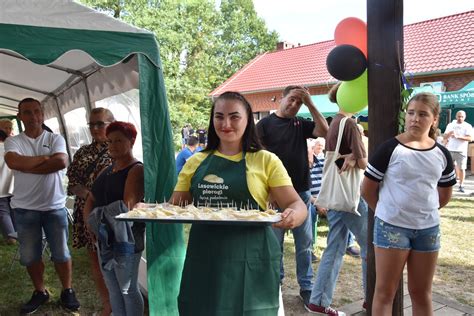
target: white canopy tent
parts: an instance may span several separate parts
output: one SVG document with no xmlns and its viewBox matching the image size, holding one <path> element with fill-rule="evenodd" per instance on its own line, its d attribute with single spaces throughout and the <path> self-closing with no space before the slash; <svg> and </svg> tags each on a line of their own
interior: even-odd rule
<svg viewBox="0 0 474 316">
<path fill-rule="evenodd" d="M 158 46 L 152 33 L 132 26 L 73 2 L 64 0 L 1 0 L 0 8 L 0 117 L 16 115 L 18 102 L 27 96 L 37 99 L 42 103 L 46 119 L 57 119 L 60 132 L 66 139 L 71 154 L 72 127 L 78 124 L 78 117 L 69 115 L 79 108 L 85 114 L 108 98 L 133 92 L 139 117 L 136 123 L 141 131 L 145 172 L 145 198 L 149 201 L 162 201 L 170 195 L 175 182 L 174 153 L 169 116 Z M 148 288 L 150 299 L 150 314 L 173 314 L 177 312 L 176 299 L 184 256 L 184 248 L 181 235 L 182 227 L 170 225 L 147 225 L 147 259 L 149 275 Z M 122 105 L 111 102 L 111 111 Z M 85 126 L 85 115 L 80 115 Z"/>
<path fill-rule="evenodd" d="M 96 101 L 138 87 L 138 81 L 137 62 L 123 64 L 121 59 L 114 65 L 107 64 L 102 65 L 85 52 L 78 50 L 71 50 L 67 51 L 56 59 L 46 65 L 37 65 L 30 62 L 27 56 L 23 56 L 3 46 L 0 50 L 0 114 L 16 114 L 16 107 L 18 103 L 25 95 L 38 99 L 43 103 L 45 114 L 47 118 L 58 114 L 56 98 L 61 107 L 60 112 L 64 113 L 79 107 L 87 106 Z M 146 31 L 134 27 L 69 1 L 54 0 L 50 1 L 13 1 L 7 0 L 0 3 L 0 23 L 5 24 L 49 28 L 60 28 L 82 30 L 86 29 L 93 30 L 150 34 Z M 19 44 L 18 46 L 28 46 L 29 43 Z M 115 49 L 110 45 L 109 50 Z M 16 40 L 21 41 L 21 37 Z M 107 66 L 112 68 L 102 68 Z"/>
</svg>

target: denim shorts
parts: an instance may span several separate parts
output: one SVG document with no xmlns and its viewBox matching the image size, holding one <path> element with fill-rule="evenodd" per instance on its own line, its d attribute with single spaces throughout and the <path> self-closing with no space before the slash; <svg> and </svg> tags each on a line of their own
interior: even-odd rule
<svg viewBox="0 0 474 316">
<path fill-rule="evenodd" d="M 29 266 L 34 263 L 41 261 L 43 248 L 43 231 L 51 253 L 51 260 L 56 263 L 63 263 L 69 261 L 71 258 L 67 243 L 68 239 L 68 225 L 67 210 L 64 208 L 47 211 L 38 211 L 17 208 L 13 209 L 15 217 L 20 251 L 20 263 L 25 266 Z"/>
<path fill-rule="evenodd" d="M 376 216 L 374 221 L 373 244 L 380 248 L 389 248 L 411 250 L 422 252 L 437 252 L 440 248 L 440 232 L 439 225 L 430 228 L 422 229 L 410 229 L 392 225 L 383 221 Z"/>
</svg>

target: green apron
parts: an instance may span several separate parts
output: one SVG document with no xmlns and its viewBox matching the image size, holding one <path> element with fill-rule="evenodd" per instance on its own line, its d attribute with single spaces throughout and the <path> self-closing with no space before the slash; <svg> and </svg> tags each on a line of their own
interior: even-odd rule
<svg viewBox="0 0 474 316">
<path fill-rule="evenodd" d="M 280 246 L 270 226 L 207 225 L 201 224 L 194 224 L 191 229 L 178 300 L 180 315 L 226 316 L 237 315 L 277 315 L 279 304 L 279 274 L 281 254 Z M 190 191 L 196 204 L 215 207 L 229 205 L 254 209 L 259 207 L 247 188 L 245 152 L 241 162 L 234 162 L 211 153 L 197 169 L 191 181 Z"/>
</svg>

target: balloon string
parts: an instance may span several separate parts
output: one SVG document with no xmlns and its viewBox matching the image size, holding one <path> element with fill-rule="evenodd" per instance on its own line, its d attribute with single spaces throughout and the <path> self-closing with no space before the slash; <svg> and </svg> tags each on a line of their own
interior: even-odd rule
<svg viewBox="0 0 474 316">
<path fill-rule="evenodd" d="M 404 76 L 407 81 L 407 89 L 413 87 L 414 85 L 413 78 L 414 80 L 414 75 L 410 72 L 407 71 L 403 74 Z"/>
<path fill-rule="evenodd" d="M 400 45 L 400 41 L 396 41 L 396 47 L 397 59 L 400 73 L 403 73 L 404 71 L 404 69 L 402 67 L 401 54 Z"/>
<path fill-rule="evenodd" d="M 389 69 L 391 68 L 389 68 L 382 64 L 378 63 L 374 63 L 374 66 L 377 67 L 385 69 Z M 394 72 L 398 72 L 398 69 L 394 68 L 391 69 Z"/>
<path fill-rule="evenodd" d="M 410 88 L 411 85 L 410 84 L 407 80 L 407 79 L 403 73 L 401 75 L 401 79 L 403 83 L 404 88 L 406 89 Z"/>
</svg>

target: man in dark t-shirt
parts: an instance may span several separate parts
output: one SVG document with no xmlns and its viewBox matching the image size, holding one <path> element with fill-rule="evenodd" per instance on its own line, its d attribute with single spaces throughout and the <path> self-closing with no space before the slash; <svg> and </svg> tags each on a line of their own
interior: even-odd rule
<svg viewBox="0 0 474 316">
<path fill-rule="evenodd" d="M 284 89 L 279 109 L 269 116 L 262 119 L 257 125 L 258 132 L 261 140 L 266 149 L 276 154 L 283 163 L 291 178 L 294 187 L 309 210 L 310 196 L 310 178 L 309 174 L 307 144 L 306 139 L 310 138 L 323 137 L 327 134 L 328 127 L 327 122 L 315 106 L 307 89 L 301 86 L 289 86 Z M 304 223 L 300 226 L 292 229 L 295 244 L 297 277 L 300 288 L 300 295 L 305 303 L 309 303 L 309 298 L 311 294 L 313 273 L 311 264 L 312 242 L 311 217 L 310 213 Z M 303 103 L 309 108 L 313 121 L 295 117 Z M 275 228 L 274 230 L 283 251 L 284 230 Z M 282 261 L 280 277 L 284 277 L 283 263 Z"/>
</svg>

